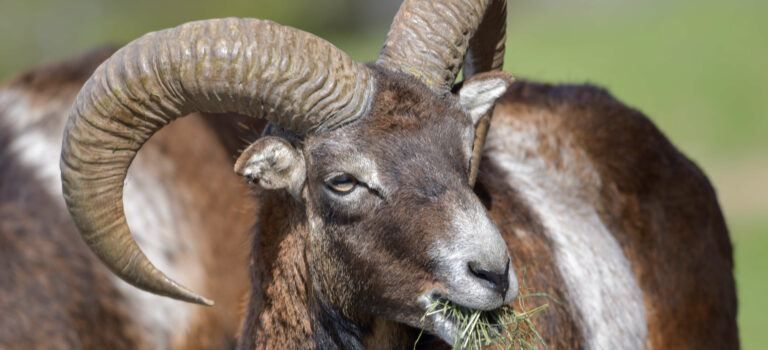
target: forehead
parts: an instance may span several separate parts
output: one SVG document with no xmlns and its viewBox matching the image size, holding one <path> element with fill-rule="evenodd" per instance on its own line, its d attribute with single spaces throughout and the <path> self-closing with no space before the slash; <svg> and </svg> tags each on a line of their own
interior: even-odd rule
<svg viewBox="0 0 768 350">
<path fill-rule="evenodd" d="M 314 138 L 310 143 L 311 154 L 315 158 L 351 152 L 368 155 L 381 152 L 386 158 L 390 157 L 401 158 L 413 155 L 453 152 L 463 148 L 463 139 L 472 132 L 471 125 L 455 118 L 423 120 L 393 116 L 387 118 L 375 118 L 379 120 L 366 120 L 353 126 L 334 131 Z"/>
<path fill-rule="evenodd" d="M 379 172 L 398 174 L 406 168 L 420 169 L 416 172 L 433 171 L 445 172 L 449 168 L 461 173 L 474 135 L 474 130 L 469 117 L 459 109 L 453 96 L 438 96 L 421 84 L 409 78 L 386 77 L 378 83 L 376 97 L 367 116 L 348 126 L 314 137 L 308 146 L 315 165 L 322 167 L 352 167 L 357 168 L 364 166 L 376 167 Z"/>
</svg>

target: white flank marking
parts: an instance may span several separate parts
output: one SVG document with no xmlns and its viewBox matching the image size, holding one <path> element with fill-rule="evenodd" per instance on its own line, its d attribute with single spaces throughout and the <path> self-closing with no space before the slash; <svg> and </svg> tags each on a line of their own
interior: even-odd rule
<svg viewBox="0 0 768 350">
<path fill-rule="evenodd" d="M 565 140 L 555 140 L 551 130 L 536 130 L 529 125 L 510 126 L 497 122 L 492 126 L 486 147 L 490 158 L 508 173 L 507 182 L 515 188 L 541 219 L 548 235 L 554 244 L 556 264 L 565 281 L 570 298 L 586 323 L 582 327 L 587 347 L 591 349 L 641 349 L 646 346 L 647 328 L 643 295 L 628 260 L 613 235 L 602 222 L 586 192 L 599 190 L 600 178 L 584 152 L 574 148 Z M 555 150 L 559 149 L 562 162 L 557 168 L 542 157 L 537 155 L 543 142 L 546 149 Z"/>
<path fill-rule="evenodd" d="M 200 284 L 204 272 L 198 260 L 180 258 L 169 261 L 170 256 L 196 255 L 195 239 L 189 239 L 195 225 L 188 216 L 173 209 L 180 207 L 173 199 L 183 195 L 178 188 L 162 185 L 157 174 L 168 173 L 173 164 L 159 155 L 154 155 L 151 162 L 144 159 L 144 155 L 140 153 L 131 167 L 126 184 L 124 203 L 128 223 L 139 246 L 156 266 L 178 281 L 194 289 Z M 10 128 L 12 136 L 9 148 L 27 168 L 36 170 L 36 177 L 43 183 L 48 194 L 60 203 L 62 210 L 66 210 L 61 191 L 59 161 L 63 129 L 72 100 L 65 98 L 52 99 L 44 104 L 31 105 L 23 92 L 15 90 L 0 91 L 0 106 L 9 106 L 0 123 Z M 125 299 L 125 308 L 141 328 L 155 349 L 170 349 L 174 341 L 183 339 L 188 331 L 195 306 L 142 291 L 113 276 L 115 283 Z"/>
</svg>

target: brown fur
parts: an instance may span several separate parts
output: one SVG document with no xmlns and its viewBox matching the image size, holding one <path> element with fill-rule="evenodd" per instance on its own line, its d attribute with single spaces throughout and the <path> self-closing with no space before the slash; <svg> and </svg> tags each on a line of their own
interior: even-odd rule
<svg viewBox="0 0 768 350">
<path fill-rule="evenodd" d="M 613 231 L 639 277 L 646 299 L 649 333 L 648 348 L 738 348 L 735 318 L 735 299 L 729 239 L 711 188 L 698 169 L 676 150 L 643 115 L 624 106 L 599 89 L 587 86 L 553 86 L 522 82 L 517 84 L 497 106 L 493 124 L 499 125 L 513 120 L 535 126 L 542 137 L 571 140 L 596 164 L 604 187 L 591 189 L 603 221 Z M 569 304 L 569 296 L 551 254 L 551 247 L 540 221 L 517 191 L 504 181 L 505 175 L 490 159 L 484 158 L 476 191 L 507 242 L 516 266 L 525 267 L 526 275 L 518 274 L 527 289 L 522 292 L 545 292 L 563 304 L 540 298 L 529 299 L 529 305 L 550 301 L 551 307 L 534 321 L 550 348 L 575 349 L 585 346 L 578 311 Z M 399 115 L 442 115 L 440 108 L 420 101 L 417 94 L 395 81 L 375 112 L 390 116 L 381 120 L 374 118 L 365 125 L 368 134 L 379 140 L 400 132 L 424 127 L 423 120 L 395 117 Z M 305 219 L 281 213 L 304 211 L 300 206 L 262 212 L 261 232 L 299 232 L 288 228 Z M 289 264 L 306 264 L 307 252 L 303 257 L 295 246 L 306 247 L 306 239 L 297 244 L 278 243 L 262 235 L 255 256 L 267 251 L 271 257 L 276 247 L 291 248 L 276 255 L 277 262 L 287 255 Z M 279 293 L 274 297 L 292 300 L 283 307 L 295 311 L 297 304 L 312 305 L 312 295 L 306 295 L 309 267 L 299 269 L 292 268 L 289 280 L 303 282 L 299 301 L 294 293 Z M 302 333 L 286 338 L 286 330 L 278 326 L 281 341 L 293 339 L 287 347 L 309 346 L 295 341 L 313 336 L 305 324 Z M 543 148 L 530 157 L 543 157 L 556 168 L 560 162 L 558 148 Z M 264 194 L 266 201 L 275 201 L 269 208 L 279 208 L 279 204 L 292 201 L 287 195 L 270 192 Z M 366 336 L 369 343 L 380 345 L 387 331 Z M 366 255 L 376 263 L 392 265 L 395 260 Z M 396 152 L 400 148 L 390 143 L 389 147 L 369 147 L 384 152 Z M 396 332 L 412 342 L 413 332 L 406 328 Z M 255 317 L 245 321 L 245 327 L 261 327 Z M 444 347 L 427 338 L 422 345 L 434 348 Z M 693 256 L 680 255 L 680 246 L 697 253 Z M 266 288 L 264 281 L 281 284 L 272 277 L 261 280 L 261 289 Z M 435 215 L 429 225 L 439 226 L 442 219 Z M 410 206 L 423 206 L 416 198 L 410 198 Z M 311 307 L 301 312 L 313 321 Z M 659 209 L 640 211 L 637 207 L 641 202 L 646 207 Z M 382 215 L 397 222 L 396 213 Z M 692 222 L 701 223 L 701 227 L 685 228 Z M 398 349 L 404 343 L 396 342 L 388 345 Z M 242 349 L 251 349 L 251 342 L 241 344 Z M 286 321 L 281 325 L 291 328 L 297 325 Z M 275 336 L 262 332 L 265 341 Z M 266 270 L 283 270 L 283 264 Z M 387 158 L 386 154 L 378 153 L 378 160 Z M 393 170 L 403 165 L 388 164 Z M 337 293 L 356 293 L 349 290 L 342 290 Z M 397 276 L 398 269 L 387 269 Z M 358 324 L 371 326 L 364 319 Z M 665 202 L 670 198 L 682 198 L 672 202 Z M 424 246 L 411 240 L 407 244 Z M 355 142 L 365 144 L 364 137 Z M 388 323 L 383 329 L 394 329 Z M 252 305 L 248 311 L 260 309 Z M 686 220 L 675 219 L 682 215 Z"/>
<path fill-rule="evenodd" d="M 27 169 L 4 147 L 0 155 L 0 263 L 6 268 L 0 275 L 0 349 L 54 348 L 71 349 L 133 349 L 150 348 L 140 328 L 127 315 L 133 311 L 121 306 L 123 295 L 112 285 L 110 273 L 81 240 L 59 198 L 51 198 L 36 180 L 32 169 Z M 221 145 L 217 134 L 206 125 L 217 123 L 213 116 L 202 118 L 198 116 L 183 119 L 162 130 L 144 148 L 135 167 L 150 165 L 154 159 L 171 159 L 174 163 L 171 172 L 161 173 L 163 186 L 177 188 L 183 195 L 174 203 L 192 218 L 205 217 L 197 231 L 179 233 L 202 240 L 203 251 L 195 258 L 203 261 L 206 285 L 201 291 L 217 300 L 215 308 L 198 308 L 188 334 L 173 348 L 184 349 L 213 349 L 232 348 L 243 312 L 242 305 L 248 285 L 246 270 L 248 246 L 247 234 L 254 221 L 253 213 L 257 205 L 246 193 L 245 185 L 231 172 L 232 154 Z M 4 89 L 23 92 L 25 98 L 38 107 L 69 105 L 84 82 L 99 63 L 111 54 L 111 49 L 100 49 L 85 56 L 33 70 L 10 82 Z M 39 122 L 40 127 L 51 127 L 66 118 L 68 110 L 52 111 Z M 0 140 L 4 146 L 14 140 L 6 128 L 0 128 Z M 8 113 L 10 106 L 0 106 L 0 114 Z M 227 126 L 220 129 L 235 129 Z"/>
<path fill-rule="evenodd" d="M 7 125 L 0 128 L 0 222 L 0 265 L 4 266 L 0 278 L 0 349 L 68 349 L 127 348 L 144 349 L 150 348 L 142 338 L 138 328 L 130 322 L 127 315 L 130 311 L 123 308 L 115 301 L 121 297 L 109 280 L 109 272 L 102 266 L 79 238 L 69 216 L 57 200 L 49 197 L 35 178 L 33 171 L 19 163 L 7 147 L 14 138 Z M 81 59 L 48 66 L 29 72 L 10 82 L 7 88 L 27 90 L 37 104 L 59 99 L 71 101 L 85 78 L 90 75 L 96 64 L 108 56 L 110 50 L 100 50 Z M 0 106 L 0 115 L 8 114 L 10 106 Z M 50 115 L 45 118 L 65 118 L 65 110 L 58 115 Z M 42 119 L 41 128 L 52 124 Z"/>
<path fill-rule="evenodd" d="M 579 328 L 580 316 L 577 309 L 570 306 L 562 278 L 555 265 L 550 242 L 544 233 L 544 228 L 537 217 L 524 201 L 520 199 L 518 193 L 504 181 L 505 174 L 488 159 L 484 157 L 475 190 L 481 198 L 485 197 L 486 207 L 508 245 L 514 265 L 520 269 L 517 273 L 522 288 L 520 294 L 547 293 L 552 298 L 540 297 L 526 298 L 528 308 L 547 303 L 551 306 L 533 320 L 538 330 L 547 341 L 547 345 L 553 349 L 566 349 L 577 348 L 583 344 L 583 336 Z M 517 235 L 520 230 L 524 235 Z"/>
<path fill-rule="evenodd" d="M 386 206 L 365 201 L 353 214 L 327 207 L 318 187 L 305 187 L 308 204 L 300 204 L 283 191 L 258 191 L 254 197 L 245 196 L 244 180 L 235 178 L 231 171 L 233 152 L 243 146 L 239 139 L 252 137 L 260 126 L 241 119 L 216 116 L 186 118 L 162 130 L 142 150 L 150 160 L 156 153 L 174 161 L 177 167 L 161 181 L 168 186 L 193 189 L 179 204 L 189 216 L 204 217 L 199 232 L 187 233 L 202 240 L 206 287 L 200 291 L 218 301 L 214 308 L 200 310 L 188 338 L 178 348 L 197 349 L 230 347 L 240 319 L 240 349 L 365 347 L 396 348 L 410 346 L 418 333 L 415 329 L 390 320 L 415 323 L 420 309 L 400 299 L 440 284 L 430 278 L 432 266 L 423 251 L 447 220 L 438 199 L 460 200 L 470 192 L 457 174 L 466 174 L 467 153 L 454 143 L 467 122 L 447 107 L 449 99 L 432 95 L 409 78 L 380 72 L 379 99 L 373 107 L 373 116 L 328 135 L 301 141 L 315 161 L 308 169 L 309 183 L 318 183 L 340 151 L 323 145 L 323 140 L 354 140 L 346 145 L 377 158 L 384 171 L 384 182 L 399 188 Z M 738 348 L 731 247 L 715 195 L 703 174 L 668 142 L 643 115 L 622 105 L 601 90 L 586 86 L 553 86 L 518 82 L 497 106 L 491 128 L 512 121 L 534 126 L 543 135 L 570 140 L 586 154 L 600 175 L 602 186 L 590 189 L 604 224 L 613 232 L 631 263 L 644 292 L 649 329 L 648 348 Z M 0 153 L 0 259 L 7 268 L 0 273 L 0 348 L 147 348 L 139 328 L 126 317 L 130 311 L 118 307 L 119 293 L 110 283 L 107 272 L 80 240 L 63 207 L 44 193 L 29 169 L 24 169 L 11 154 Z M 504 182 L 504 169 L 484 158 L 475 191 L 506 240 L 515 266 L 526 267 L 525 285 L 530 291 L 545 292 L 564 303 L 554 304 L 534 321 L 551 348 L 570 349 L 583 347 L 579 313 L 570 304 L 541 222 L 515 188 Z M 37 70 L 11 82 L 10 87 L 24 89 L 37 104 L 70 99 L 105 52 L 86 58 Z M 557 168 L 559 149 L 544 148 L 535 153 Z M 320 237 L 308 231 L 309 221 L 332 217 L 340 222 L 324 221 Z M 258 216 L 248 264 L 246 231 Z M 247 283 L 246 263 L 252 278 L 244 316 L 240 309 Z M 421 348 L 446 346 L 425 338 Z M 0 141 L 7 143 L 13 135 L 0 135 Z M 244 128 L 231 120 L 249 123 Z M 49 118 L 63 118 L 65 111 Z"/>
<path fill-rule="evenodd" d="M 192 256 L 187 258 L 203 260 L 205 286 L 200 291 L 217 301 L 216 307 L 207 308 L 200 307 L 194 325 L 178 349 L 211 349 L 230 348 L 234 346 L 234 333 L 237 329 L 243 314 L 242 303 L 249 285 L 246 271 L 248 258 L 248 233 L 255 220 L 252 213 L 257 209 L 258 204 L 249 197 L 244 183 L 231 172 L 232 160 L 229 154 L 219 145 L 216 136 L 206 126 L 206 122 L 200 117 L 187 117 L 160 131 L 152 140 L 145 154 L 154 151 L 162 154 L 165 158 L 175 160 L 175 167 L 172 174 L 163 174 L 159 177 L 166 187 L 176 186 L 188 190 L 184 193 L 192 197 L 187 199 L 179 198 L 175 204 L 191 217 L 202 218 L 196 232 L 180 232 L 181 235 L 196 237 L 202 241 L 200 256 Z M 179 140 L 194 140 L 194 142 L 179 142 Z"/>
<path fill-rule="evenodd" d="M 585 152 L 599 172 L 602 187 L 590 188 L 595 203 L 599 203 L 601 219 L 615 235 L 634 269 L 644 294 L 649 331 L 648 347 L 655 349 L 733 349 L 739 346 L 736 322 L 736 301 L 733 274 L 732 250 L 727 230 L 713 190 L 706 178 L 696 166 L 684 156 L 640 113 L 621 104 L 604 91 L 590 86 L 558 86 L 522 82 L 515 84 L 496 108 L 493 124 L 498 125 L 512 121 L 533 126 L 542 138 L 569 139 Z M 542 246 L 542 244 L 521 242 L 511 234 L 504 234 L 514 256 L 525 250 Z M 493 169 L 493 165 L 484 161 L 481 182 L 496 181 L 504 177 Z M 540 149 L 536 157 L 544 157 L 552 164 L 558 164 L 559 149 Z M 546 272 L 548 263 L 541 264 L 532 263 L 534 275 Z M 553 325 L 548 317 L 536 321 L 548 331 Z M 514 194 L 499 197 L 501 202 L 514 200 Z M 538 228 L 527 229 L 535 235 Z M 526 257 L 522 262 L 536 261 Z M 509 227 L 497 221 L 499 227 Z"/>
</svg>

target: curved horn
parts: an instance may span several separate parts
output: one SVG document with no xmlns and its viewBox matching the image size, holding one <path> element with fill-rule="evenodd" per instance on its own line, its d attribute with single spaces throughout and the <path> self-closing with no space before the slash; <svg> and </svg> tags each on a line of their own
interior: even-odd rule
<svg viewBox="0 0 768 350">
<path fill-rule="evenodd" d="M 196 111 L 215 113 L 233 112 L 254 117 L 264 117 L 277 124 L 300 133 L 315 133 L 335 128 L 358 118 L 366 113 L 375 85 L 370 71 L 329 43 L 310 34 L 267 21 L 229 18 L 188 23 L 174 28 L 148 34 L 125 46 L 100 66 L 86 83 L 75 101 L 65 129 L 61 161 L 63 191 L 67 206 L 85 242 L 114 273 L 135 286 L 154 293 L 209 306 L 212 302 L 176 283 L 152 265 L 136 244 L 127 225 L 122 202 L 123 185 L 128 167 L 140 148 L 154 133 L 174 119 Z"/>
<path fill-rule="evenodd" d="M 477 72 L 501 69 L 503 62 L 506 16 L 506 0 L 450 0 L 438 1 L 406 0 L 401 6 L 394 20 L 380 53 L 377 63 L 391 69 L 405 72 L 417 77 L 436 92 L 441 93 L 449 92 L 463 63 L 469 65 L 464 67 L 466 77 Z"/>
<path fill-rule="evenodd" d="M 484 17 L 474 36 L 470 41 L 468 52 L 464 60 L 463 69 L 463 79 L 467 79 L 476 73 L 502 70 L 505 50 L 506 32 L 506 22 L 507 16 L 506 1 L 492 1 L 487 9 Z M 474 142 L 470 165 L 469 184 L 473 187 L 476 181 L 485 141 L 490 124 L 492 114 L 492 110 L 479 119 L 476 126 Z"/>
<path fill-rule="evenodd" d="M 463 63 L 464 80 L 476 73 L 488 71 L 501 70 L 503 62 L 506 27 L 506 0 L 456 0 L 434 1 L 406 0 L 398 12 L 377 61 L 380 65 L 414 75 L 439 94 L 450 90 Z M 469 182 L 472 187 L 476 179 L 483 147 L 490 122 L 490 113 L 478 121 L 470 167 Z"/>
<path fill-rule="evenodd" d="M 505 49 L 507 12 L 505 0 L 499 0 L 495 1 L 491 1 L 486 9 L 483 19 L 469 43 L 468 51 L 464 59 L 463 68 L 463 79 L 467 79 L 476 73 L 501 70 L 503 66 Z"/>
</svg>

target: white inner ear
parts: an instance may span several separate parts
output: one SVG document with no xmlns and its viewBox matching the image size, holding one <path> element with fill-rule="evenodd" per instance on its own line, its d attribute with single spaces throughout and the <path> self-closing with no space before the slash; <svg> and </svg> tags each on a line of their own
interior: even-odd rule
<svg viewBox="0 0 768 350">
<path fill-rule="evenodd" d="M 279 137 L 267 136 L 256 141 L 243 151 L 235 165 L 235 172 L 240 175 L 256 179 L 262 188 L 271 189 L 279 189 L 283 188 L 300 200 L 300 192 L 305 180 L 305 166 L 303 157 L 289 142 Z"/>
<path fill-rule="evenodd" d="M 473 125 L 477 123 L 479 119 L 489 111 L 499 97 L 504 94 L 507 89 L 507 82 L 502 79 L 488 79 L 486 80 L 472 81 L 463 85 L 459 92 L 459 103 L 461 108 L 472 117 Z"/>
</svg>

